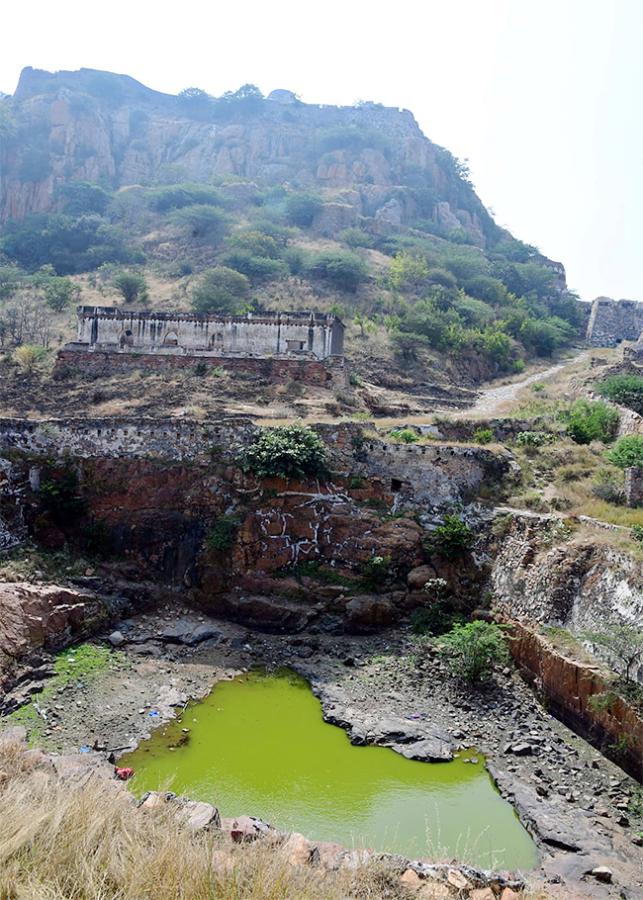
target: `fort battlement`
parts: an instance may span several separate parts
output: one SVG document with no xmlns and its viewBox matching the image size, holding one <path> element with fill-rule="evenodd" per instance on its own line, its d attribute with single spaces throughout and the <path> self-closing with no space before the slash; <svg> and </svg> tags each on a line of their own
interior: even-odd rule
<svg viewBox="0 0 643 900">
<path fill-rule="evenodd" d="M 613 347 L 623 341 L 639 341 L 643 333 L 643 302 L 622 299 L 617 301 L 606 297 L 599 297 L 593 301 L 587 329 L 587 340 L 590 345 L 596 347 Z"/>
</svg>

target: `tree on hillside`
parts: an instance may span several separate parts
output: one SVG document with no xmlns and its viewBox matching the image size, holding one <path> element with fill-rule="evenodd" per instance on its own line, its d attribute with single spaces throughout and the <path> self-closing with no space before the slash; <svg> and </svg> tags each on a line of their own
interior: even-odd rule
<svg viewBox="0 0 643 900">
<path fill-rule="evenodd" d="M 315 215 L 321 209 L 322 203 L 321 198 L 314 194 L 302 192 L 290 194 L 286 202 L 286 211 L 287 219 L 291 224 L 306 228 L 311 226 Z"/>
<path fill-rule="evenodd" d="M 632 672 L 635 664 L 643 662 L 643 630 L 633 625 L 625 624 L 609 624 L 604 629 L 586 632 L 583 637 L 597 647 L 606 650 L 615 669 L 628 683 L 631 679 Z"/>
<path fill-rule="evenodd" d="M 77 299 L 80 293 L 80 289 L 70 278 L 64 277 L 51 277 L 44 286 L 44 294 L 47 305 L 56 312 L 60 312 L 75 299 Z"/>
<path fill-rule="evenodd" d="M 129 271 L 122 271 L 113 278 L 112 283 L 113 287 L 120 293 L 126 303 L 131 303 L 139 300 L 143 301 L 147 299 L 148 293 L 147 284 L 144 276 L 138 273 Z"/>
<path fill-rule="evenodd" d="M 192 306 L 197 313 L 213 313 L 238 314 L 242 310 L 244 303 L 248 298 L 250 290 L 250 281 L 246 276 L 233 269 L 223 266 L 217 266 L 206 271 L 200 282 L 194 289 L 192 293 Z"/>
<path fill-rule="evenodd" d="M 229 224 L 228 217 L 219 209 L 211 205 L 202 203 L 184 207 L 175 211 L 172 215 L 173 222 L 186 228 L 192 237 L 214 245 L 218 243 L 227 232 Z"/>
</svg>

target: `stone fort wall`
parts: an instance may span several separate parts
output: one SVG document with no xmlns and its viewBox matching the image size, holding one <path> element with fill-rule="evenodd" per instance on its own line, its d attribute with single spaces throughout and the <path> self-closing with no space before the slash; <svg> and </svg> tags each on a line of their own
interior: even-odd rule
<svg viewBox="0 0 643 900">
<path fill-rule="evenodd" d="M 593 301 L 587 329 L 587 341 L 591 346 L 600 347 L 612 347 L 623 341 L 638 341 L 643 332 L 643 303 L 629 300 L 614 300 L 604 297 L 599 297 Z"/>
<path fill-rule="evenodd" d="M 237 465 L 242 452 L 259 430 L 249 419 L 241 417 L 223 417 L 215 422 L 201 422 L 176 419 L 68 419 L 33 421 L 17 419 L 0 419 L 0 456 L 15 453 L 43 460 L 85 458 L 157 459 L 173 464 L 208 464 L 214 461 Z M 389 493 L 398 495 L 400 506 L 418 504 L 425 510 L 473 500 L 483 489 L 491 489 L 512 475 L 513 467 L 510 455 L 505 452 L 488 448 L 436 443 L 412 445 L 390 443 L 377 439 L 363 439 L 361 425 L 357 423 L 315 425 L 315 429 L 328 447 L 331 469 L 343 476 L 354 475 L 381 482 Z"/>
<path fill-rule="evenodd" d="M 83 350 L 80 346 L 68 347 L 58 351 L 55 370 L 58 377 L 79 373 L 97 377 L 105 377 L 132 372 L 141 368 L 158 371 L 194 369 L 198 365 L 204 365 L 208 368 L 220 367 L 227 370 L 255 374 L 273 382 L 283 382 L 294 381 L 313 386 L 332 388 L 344 388 L 347 384 L 347 371 L 343 357 L 333 357 L 323 360 L 265 357 L 235 357 L 207 355 L 176 355 L 126 351 Z"/>
</svg>

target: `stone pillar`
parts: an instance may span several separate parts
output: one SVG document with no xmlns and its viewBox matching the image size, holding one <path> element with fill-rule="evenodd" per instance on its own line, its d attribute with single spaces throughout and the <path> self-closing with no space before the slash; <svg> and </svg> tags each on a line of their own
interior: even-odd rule
<svg viewBox="0 0 643 900">
<path fill-rule="evenodd" d="M 634 507 L 643 506 L 643 468 L 639 467 L 630 467 L 625 470 L 625 492 L 626 502 L 629 507 Z"/>
</svg>

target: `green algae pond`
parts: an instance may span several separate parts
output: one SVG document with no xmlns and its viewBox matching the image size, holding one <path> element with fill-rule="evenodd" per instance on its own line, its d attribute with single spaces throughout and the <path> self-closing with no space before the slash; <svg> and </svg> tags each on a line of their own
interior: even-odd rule
<svg viewBox="0 0 643 900">
<path fill-rule="evenodd" d="M 537 862 L 536 848 L 511 807 L 495 790 L 482 761 L 465 763 L 462 758 L 442 764 L 411 761 L 387 748 L 351 745 L 343 729 L 323 722 L 321 707 L 306 681 L 293 673 L 281 671 L 275 674 L 251 672 L 217 684 L 206 699 L 188 706 L 181 718 L 157 729 L 148 740 L 118 762 L 135 770 L 130 787 L 139 796 L 149 790 L 169 790 L 217 805 L 223 816 L 255 815 L 282 830 L 297 831 L 312 839 L 338 842 L 348 847 L 368 847 L 412 857 L 453 858 L 480 866 L 527 870 Z"/>
</svg>

